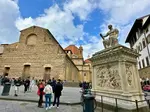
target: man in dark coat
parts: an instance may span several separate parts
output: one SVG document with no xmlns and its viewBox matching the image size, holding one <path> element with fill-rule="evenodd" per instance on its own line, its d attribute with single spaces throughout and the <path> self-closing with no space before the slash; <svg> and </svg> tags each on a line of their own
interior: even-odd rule
<svg viewBox="0 0 150 112">
<path fill-rule="evenodd" d="M 24 93 L 27 92 L 28 88 L 29 90 L 30 81 L 31 80 L 27 79 L 24 81 L 24 85 L 25 89 L 24 87 Z"/>
<path fill-rule="evenodd" d="M 21 80 L 17 78 L 18 79 L 14 79 L 15 91 L 15 92 L 14 96 L 18 96 L 19 90 L 20 85 L 21 87 Z"/>
<path fill-rule="evenodd" d="M 56 80 L 53 78 L 51 82 L 52 90 L 53 88 L 53 92 L 54 94 L 56 84 Z"/>
<path fill-rule="evenodd" d="M 55 87 L 54 92 L 54 97 L 53 108 L 55 106 L 56 102 L 57 99 L 57 108 L 59 108 L 59 104 L 60 100 L 59 101 L 61 94 L 62 89 L 63 91 L 63 86 L 60 79 L 59 79 Z"/>
</svg>

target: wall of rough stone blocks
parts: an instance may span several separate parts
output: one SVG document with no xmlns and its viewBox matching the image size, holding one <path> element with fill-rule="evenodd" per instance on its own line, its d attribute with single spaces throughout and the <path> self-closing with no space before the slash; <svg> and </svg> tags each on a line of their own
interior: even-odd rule
<svg viewBox="0 0 150 112">
<path fill-rule="evenodd" d="M 19 42 L 14 43 L 9 45 L 4 48 L 4 52 L 1 59 L 0 60 L 0 73 L 2 73 L 4 69 L 4 66 L 10 66 L 9 77 L 21 77 L 23 73 L 24 65 L 26 64 L 30 64 L 30 77 L 34 77 L 37 79 L 42 79 L 44 74 L 44 70 L 45 70 L 44 66 L 49 64 L 51 68 L 50 78 L 51 77 L 57 78 L 61 78 L 64 80 L 66 75 L 66 71 L 65 73 L 66 67 L 66 61 L 68 66 L 69 71 L 68 76 L 69 80 L 72 80 L 72 72 L 77 73 L 78 71 L 78 69 L 68 60 L 67 59 L 66 55 L 63 50 L 60 46 L 53 38 L 49 33 L 47 30 L 37 27 L 32 27 L 21 31 L 20 39 Z M 28 38 L 31 34 L 34 35 L 36 35 L 37 40 L 35 45 L 33 44 L 32 46 L 32 41 L 35 41 L 35 39 L 30 39 L 30 45 L 27 45 L 28 41 L 27 43 Z"/>
<path fill-rule="evenodd" d="M 72 81 L 73 81 L 77 82 L 78 80 L 78 76 L 79 72 L 77 68 L 75 66 L 70 60 L 66 59 L 66 71 L 65 69 L 66 73 L 66 80 L 69 81 L 67 80 Z"/>
</svg>

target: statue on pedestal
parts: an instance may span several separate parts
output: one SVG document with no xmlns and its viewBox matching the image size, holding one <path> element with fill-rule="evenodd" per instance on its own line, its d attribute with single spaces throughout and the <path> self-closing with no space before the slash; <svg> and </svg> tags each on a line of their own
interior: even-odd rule
<svg viewBox="0 0 150 112">
<path fill-rule="evenodd" d="M 101 36 L 103 40 L 103 44 L 105 48 L 108 48 L 114 46 L 118 44 L 118 38 L 117 40 L 119 32 L 118 29 L 113 29 L 112 25 L 108 25 L 108 29 L 111 30 L 107 32 L 106 35 L 99 34 L 101 35 L 99 36 Z M 107 39 L 103 38 L 106 37 L 109 36 L 109 38 Z"/>
</svg>

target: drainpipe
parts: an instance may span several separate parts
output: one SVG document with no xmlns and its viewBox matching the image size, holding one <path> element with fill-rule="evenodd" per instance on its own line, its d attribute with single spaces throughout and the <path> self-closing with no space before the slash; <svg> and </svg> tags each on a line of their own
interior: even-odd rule
<svg viewBox="0 0 150 112">
<path fill-rule="evenodd" d="M 150 59 L 150 51 L 148 47 L 148 44 L 146 40 L 146 32 L 144 30 L 144 36 L 146 43 L 146 45 L 149 57 Z"/>
</svg>

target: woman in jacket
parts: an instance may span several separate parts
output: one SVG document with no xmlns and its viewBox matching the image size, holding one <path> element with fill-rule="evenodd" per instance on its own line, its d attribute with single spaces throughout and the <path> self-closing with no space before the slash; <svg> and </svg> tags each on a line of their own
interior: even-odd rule
<svg viewBox="0 0 150 112">
<path fill-rule="evenodd" d="M 47 110 L 51 108 L 51 101 L 53 90 L 50 84 L 48 82 L 44 89 L 45 97 L 45 106 L 46 110 Z"/>
<path fill-rule="evenodd" d="M 41 82 L 39 82 L 38 86 L 38 90 L 37 94 L 39 95 L 38 107 L 42 108 L 43 99 L 44 91 L 43 93 L 44 87 L 44 85 L 43 81 Z"/>
</svg>

